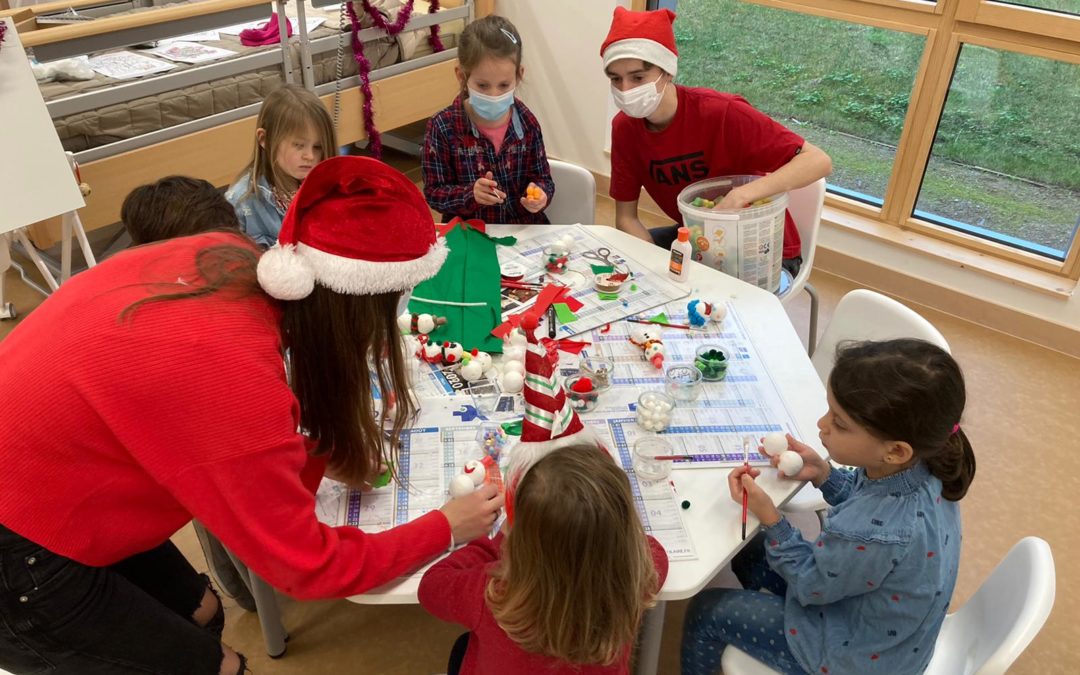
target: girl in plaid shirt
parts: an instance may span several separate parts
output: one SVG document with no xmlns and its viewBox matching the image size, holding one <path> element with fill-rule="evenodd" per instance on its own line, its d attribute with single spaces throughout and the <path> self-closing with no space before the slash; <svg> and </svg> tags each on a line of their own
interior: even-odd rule
<svg viewBox="0 0 1080 675">
<path fill-rule="evenodd" d="M 441 213 L 444 223 L 456 216 L 493 223 L 549 223 L 544 210 L 555 192 L 539 123 L 529 109 L 513 94 L 523 75 L 521 38 L 513 24 L 501 16 L 489 16 L 468 25 L 459 39 L 456 73 L 462 92 L 450 106 L 440 112 L 428 122 L 422 159 L 424 194 L 430 206 Z"/>
</svg>

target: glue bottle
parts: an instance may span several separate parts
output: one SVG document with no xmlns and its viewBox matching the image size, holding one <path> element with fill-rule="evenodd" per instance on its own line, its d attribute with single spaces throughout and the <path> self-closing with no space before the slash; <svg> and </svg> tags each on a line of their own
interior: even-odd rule
<svg viewBox="0 0 1080 675">
<path fill-rule="evenodd" d="M 689 264 L 692 257 L 692 247 L 689 241 L 689 229 L 686 227 L 679 227 L 677 233 L 677 240 L 672 243 L 669 265 L 669 276 L 673 279 L 680 282 L 687 282 L 689 274 Z"/>
</svg>

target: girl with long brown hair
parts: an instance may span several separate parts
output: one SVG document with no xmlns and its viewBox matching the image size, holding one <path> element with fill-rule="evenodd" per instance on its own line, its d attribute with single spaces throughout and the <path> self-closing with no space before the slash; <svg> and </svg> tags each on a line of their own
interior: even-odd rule
<svg viewBox="0 0 1080 675">
<path fill-rule="evenodd" d="M 219 642 L 224 619 L 220 602 L 168 539 L 195 517 L 273 587 L 300 599 L 342 597 L 364 592 L 416 568 L 453 545 L 487 533 L 502 502 L 493 487 L 454 501 L 408 524 L 378 534 L 321 525 L 314 515 L 314 492 L 327 465 L 354 483 L 367 479 L 394 456 L 398 434 L 413 415 L 396 323 L 400 294 L 438 271 L 446 255 L 420 191 L 398 171 L 372 159 L 340 156 L 316 166 L 297 194 L 282 226 L 281 243 L 260 257 L 254 244 L 239 233 L 213 232 L 132 248 L 69 281 L 0 343 L 0 423 L 18 432 L 0 435 L 0 626 L 0 668 L 19 672 L 144 672 L 230 675 L 244 671 L 244 659 Z M 398 396 L 394 408 L 373 405 L 371 383 Z M 290 349 L 291 390 L 281 357 Z"/>
<path fill-rule="evenodd" d="M 471 631 L 456 644 L 449 670 L 451 674 L 572 672 L 586 675 L 628 672 L 630 652 L 641 620 L 667 575 L 667 558 L 664 549 L 644 531 L 635 507 L 628 478 L 603 449 L 590 442 L 551 450 L 530 467 L 515 488 L 513 525 L 492 540 L 481 538 L 436 564 L 425 575 L 418 590 L 421 604 L 438 618 L 463 625 Z"/>
</svg>

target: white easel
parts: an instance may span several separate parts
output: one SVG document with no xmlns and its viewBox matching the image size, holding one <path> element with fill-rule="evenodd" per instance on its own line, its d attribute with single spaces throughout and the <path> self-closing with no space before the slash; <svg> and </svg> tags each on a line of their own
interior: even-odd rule
<svg viewBox="0 0 1080 675">
<path fill-rule="evenodd" d="M 10 246 L 16 241 L 41 273 L 51 292 L 71 276 L 72 236 L 76 237 L 89 267 L 96 262 L 76 209 L 85 205 L 76 176 L 78 169 L 71 154 L 64 152 L 37 85 L 14 25 L 9 19 L 0 19 L 8 24 L 5 39 L 0 48 L 0 110 L 4 110 L 4 124 L 0 126 L 0 148 L 4 148 L 4 161 L 0 161 L 0 319 L 15 317 L 15 308 L 3 298 L 4 275 L 12 265 Z M 27 235 L 26 229 L 29 225 L 58 215 L 62 215 L 61 271 L 59 281 L 54 277 Z M 43 292 L 47 291 L 28 281 L 32 287 Z"/>
</svg>

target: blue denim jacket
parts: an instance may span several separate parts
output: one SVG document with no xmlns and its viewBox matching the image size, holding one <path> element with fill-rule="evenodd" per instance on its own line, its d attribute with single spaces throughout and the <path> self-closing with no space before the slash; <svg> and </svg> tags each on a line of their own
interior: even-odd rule
<svg viewBox="0 0 1080 675">
<path fill-rule="evenodd" d="M 907 470 L 879 480 L 870 480 L 863 469 L 855 471 L 833 469 L 821 492 L 831 505 L 820 538 L 809 543 L 784 519 L 766 530 L 769 565 L 788 582 L 784 625 L 790 650 L 809 673 L 886 673 L 896 675 L 922 672 L 927 666 L 952 595 L 957 574 L 961 539 L 959 504 L 941 498 L 941 483 L 922 462 Z"/>
<path fill-rule="evenodd" d="M 243 231 L 253 238 L 260 247 L 268 248 L 276 243 L 282 224 L 285 212 L 279 208 L 270 187 L 265 178 L 259 178 L 255 191 L 248 195 L 251 175 L 245 174 L 227 190 L 225 196 L 235 209 Z"/>
</svg>

